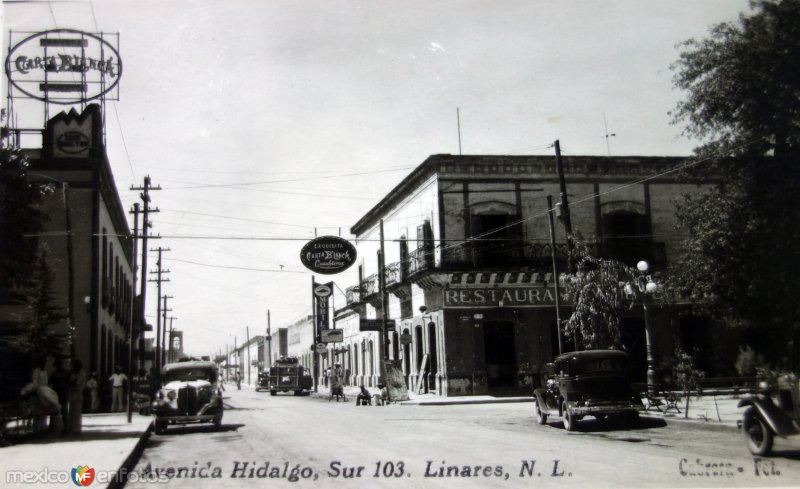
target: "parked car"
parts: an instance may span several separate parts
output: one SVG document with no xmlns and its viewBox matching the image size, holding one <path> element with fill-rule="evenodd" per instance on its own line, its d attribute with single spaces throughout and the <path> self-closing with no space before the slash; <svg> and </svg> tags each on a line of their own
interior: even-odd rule
<svg viewBox="0 0 800 489">
<path fill-rule="evenodd" d="M 168 425 L 204 422 L 210 422 L 220 427 L 223 415 L 223 404 L 218 372 L 215 363 L 208 361 L 187 361 L 164 365 L 162 372 L 162 385 L 152 406 L 155 430 L 159 434 L 163 433 Z"/>
<path fill-rule="evenodd" d="M 634 422 L 638 419 L 638 413 L 642 406 L 641 399 L 632 391 L 628 365 L 628 357 L 624 352 L 613 350 L 591 350 L 563 354 L 556 357 L 553 363 L 547 365 L 548 375 L 546 387 L 534 389 L 534 410 L 539 424 L 545 424 L 550 415 L 560 416 L 566 431 L 574 431 L 578 422 L 585 416 L 592 416 L 603 421 L 612 417 Z"/>
<path fill-rule="evenodd" d="M 255 389 L 257 392 L 263 390 L 269 390 L 269 369 L 264 369 L 258 373 L 258 379 L 257 384 Z"/>
<path fill-rule="evenodd" d="M 313 379 L 305 368 L 299 363 L 297 358 L 291 357 L 289 358 L 281 358 L 275 361 L 269 370 L 270 394 L 274 396 L 279 392 L 284 392 L 293 391 L 295 396 L 302 394 L 303 390 L 310 390 L 313 385 Z"/>
<path fill-rule="evenodd" d="M 745 395 L 739 402 L 737 407 L 746 407 L 742 420 L 739 424 L 743 430 L 748 449 L 753 455 L 766 456 L 771 453 L 775 436 L 781 437 L 793 441 L 800 441 L 800 385 L 800 381 L 795 374 L 784 374 L 777 377 L 776 385 L 772 385 L 768 382 L 762 382 L 759 386 L 759 393 Z"/>
</svg>

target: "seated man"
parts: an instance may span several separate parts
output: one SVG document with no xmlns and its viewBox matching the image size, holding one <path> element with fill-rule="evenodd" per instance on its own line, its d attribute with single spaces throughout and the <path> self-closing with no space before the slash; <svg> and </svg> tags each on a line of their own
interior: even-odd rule
<svg viewBox="0 0 800 489">
<path fill-rule="evenodd" d="M 372 404 L 371 400 L 372 396 L 363 385 L 360 388 L 360 392 L 357 397 L 356 404 L 357 406 L 364 405 L 370 405 Z"/>
<path fill-rule="evenodd" d="M 372 395 L 376 402 L 376 406 L 382 406 L 389 401 L 388 390 L 384 384 L 378 384 L 378 388 L 380 389 L 380 393 Z"/>
</svg>

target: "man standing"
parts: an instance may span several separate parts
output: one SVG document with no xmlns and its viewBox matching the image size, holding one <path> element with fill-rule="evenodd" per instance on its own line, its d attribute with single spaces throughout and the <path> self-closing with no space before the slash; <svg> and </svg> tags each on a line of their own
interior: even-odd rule
<svg viewBox="0 0 800 489">
<path fill-rule="evenodd" d="M 116 366 L 113 373 L 109 379 L 112 386 L 112 403 L 111 412 L 119 412 L 124 410 L 124 389 L 127 377 L 122 371 L 121 366 Z"/>
</svg>

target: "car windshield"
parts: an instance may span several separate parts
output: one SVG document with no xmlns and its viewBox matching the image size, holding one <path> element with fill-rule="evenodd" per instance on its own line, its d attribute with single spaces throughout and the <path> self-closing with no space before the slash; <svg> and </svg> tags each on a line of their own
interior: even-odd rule
<svg viewBox="0 0 800 489">
<path fill-rule="evenodd" d="M 181 368 L 179 369 L 169 370 L 166 374 L 165 382 L 180 381 L 206 380 L 212 382 L 216 381 L 216 371 L 208 368 Z"/>
<path fill-rule="evenodd" d="M 598 359 L 593 359 L 583 362 L 579 367 L 580 373 L 591 373 L 614 372 L 626 371 L 626 362 L 620 358 L 600 358 Z"/>
</svg>

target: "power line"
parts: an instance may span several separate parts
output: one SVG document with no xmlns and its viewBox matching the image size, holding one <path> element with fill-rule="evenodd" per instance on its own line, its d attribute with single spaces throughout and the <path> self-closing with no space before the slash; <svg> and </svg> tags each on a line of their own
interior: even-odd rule
<svg viewBox="0 0 800 489">
<path fill-rule="evenodd" d="M 335 175 L 323 176 L 315 176 L 304 178 L 278 180 L 274 180 L 254 182 L 245 182 L 225 184 L 206 184 L 184 187 L 172 187 L 171 190 L 203 189 L 204 188 L 219 188 L 260 185 L 265 184 L 282 183 L 339 178 L 376 174 L 385 173 L 413 169 L 413 167 L 403 167 L 394 169 L 348 173 L 344 173 Z"/>
</svg>

